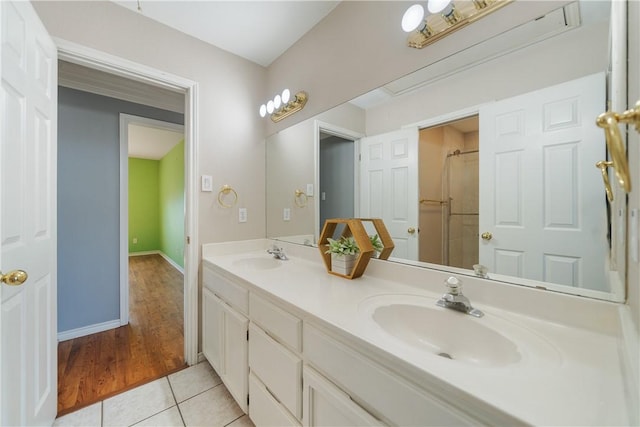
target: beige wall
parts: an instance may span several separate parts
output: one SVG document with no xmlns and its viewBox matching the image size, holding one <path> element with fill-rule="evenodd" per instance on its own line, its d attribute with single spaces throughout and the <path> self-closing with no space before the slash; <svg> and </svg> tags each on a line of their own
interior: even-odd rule
<svg viewBox="0 0 640 427">
<path fill-rule="evenodd" d="M 263 97 L 267 71 L 262 67 L 165 26 L 108 1 L 90 2 L 48 2 L 34 2 L 35 9 L 52 36 L 70 41 L 198 82 L 199 86 L 198 145 L 199 156 L 196 173 L 212 175 L 214 191 L 227 183 L 238 191 L 238 206 L 234 209 L 222 209 L 216 202 L 217 191 L 210 193 L 199 193 L 199 238 L 202 243 L 265 237 L 264 146 L 264 122 L 256 113 L 256 107 Z M 247 207 L 249 222 L 238 224 L 237 207 Z"/>
<path fill-rule="evenodd" d="M 277 124 L 267 123 L 267 134 L 271 134 L 340 104 L 413 71 L 442 59 L 461 49 L 501 33 L 507 29 L 532 20 L 569 2 L 567 1 L 517 1 L 471 25 L 454 33 L 437 43 L 421 50 L 406 47 L 406 34 L 399 29 L 403 13 L 414 1 L 346 1 L 340 3 L 329 15 L 268 67 L 267 93 L 276 93 L 286 86 L 294 91 L 305 90 L 309 93 L 309 101 L 304 110 Z M 536 67 L 536 72 L 541 72 L 540 67 Z"/>
<path fill-rule="evenodd" d="M 266 154 L 267 168 L 266 179 L 268 183 L 266 200 L 267 220 L 267 233 L 269 237 L 281 237 L 313 234 L 315 227 L 315 199 L 310 197 L 307 206 L 302 208 L 295 206 L 293 197 L 295 189 L 306 190 L 306 184 L 315 182 L 314 124 L 315 120 L 357 133 L 364 134 L 365 120 L 365 111 L 350 104 L 344 104 L 338 107 L 290 127 L 271 136 L 266 141 Z M 283 208 L 291 208 L 291 221 L 283 221 Z"/>
</svg>

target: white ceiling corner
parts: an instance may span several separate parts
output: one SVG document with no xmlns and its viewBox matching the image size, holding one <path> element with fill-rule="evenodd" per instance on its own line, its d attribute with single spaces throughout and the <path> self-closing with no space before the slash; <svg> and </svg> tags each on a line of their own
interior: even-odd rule
<svg viewBox="0 0 640 427">
<path fill-rule="evenodd" d="M 138 11 L 138 2 L 134 0 L 112 0 L 114 3 L 187 34 L 263 66 L 268 66 L 337 6 L 340 1 L 245 1 L 241 0 L 229 1 L 175 1 L 140 0 L 141 11 Z"/>
<path fill-rule="evenodd" d="M 154 160 L 160 160 L 184 138 L 183 133 L 143 125 L 133 124 L 129 124 L 128 131 L 128 156 L 130 157 Z"/>
</svg>

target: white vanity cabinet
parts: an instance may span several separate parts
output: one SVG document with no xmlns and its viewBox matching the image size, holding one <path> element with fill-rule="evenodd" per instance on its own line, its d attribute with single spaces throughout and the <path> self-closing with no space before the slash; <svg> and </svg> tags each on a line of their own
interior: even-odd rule
<svg viewBox="0 0 640 427">
<path fill-rule="evenodd" d="M 203 296 L 203 353 L 212 366 L 216 371 L 233 397 L 244 412 L 248 412 L 248 333 L 249 321 L 246 315 L 248 303 L 248 291 L 206 268 L 203 274 L 204 281 Z M 244 305 L 244 312 L 240 311 Z"/>
<path fill-rule="evenodd" d="M 298 318 L 267 299 L 252 293 L 250 293 L 250 314 L 251 318 L 249 348 L 249 365 L 251 374 L 250 385 L 250 398 L 249 413 L 251 418 L 256 425 L 284 425 L 299 425 L 302 418 L 302 378 L 301 337 L 302 321 Z"/>
</svg>

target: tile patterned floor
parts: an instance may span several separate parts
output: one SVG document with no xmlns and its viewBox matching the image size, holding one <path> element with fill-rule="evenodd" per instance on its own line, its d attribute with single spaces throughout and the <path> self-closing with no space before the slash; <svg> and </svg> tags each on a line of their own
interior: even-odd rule
<svg viewBox="0 0 640 427">
<path fill-rule="evenodd" d="M 56 419 L 54 426 L 64 427 L 68 426 L 99 427 L 122 426 L 186 426 L 253 427 L 253 423 L 241 410 L 235 402 L 218 376 L 206 361 L 84 408 Z"/>
</svg>

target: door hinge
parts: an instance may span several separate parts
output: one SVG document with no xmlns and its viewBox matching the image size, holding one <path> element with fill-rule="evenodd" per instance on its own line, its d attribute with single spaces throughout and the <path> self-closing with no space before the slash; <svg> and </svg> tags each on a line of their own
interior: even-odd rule
<svg viewBox="0 0 640 427">
<path fill-rule="evenodd" d="M 247 341 L 249 341 L 249 331 L 248 329 L 246 333 Z"/>
<path fill-rule="evenodd" d="M 250 403 L 250 396 L 248 393 L 247 398 L 247 405 L 251 404 Z"/>
<path fill-rule="evenodd" d="M 187 244 L 190 244 L 190 236 L 187 236 L 186 239 Z"/>
</svg>

